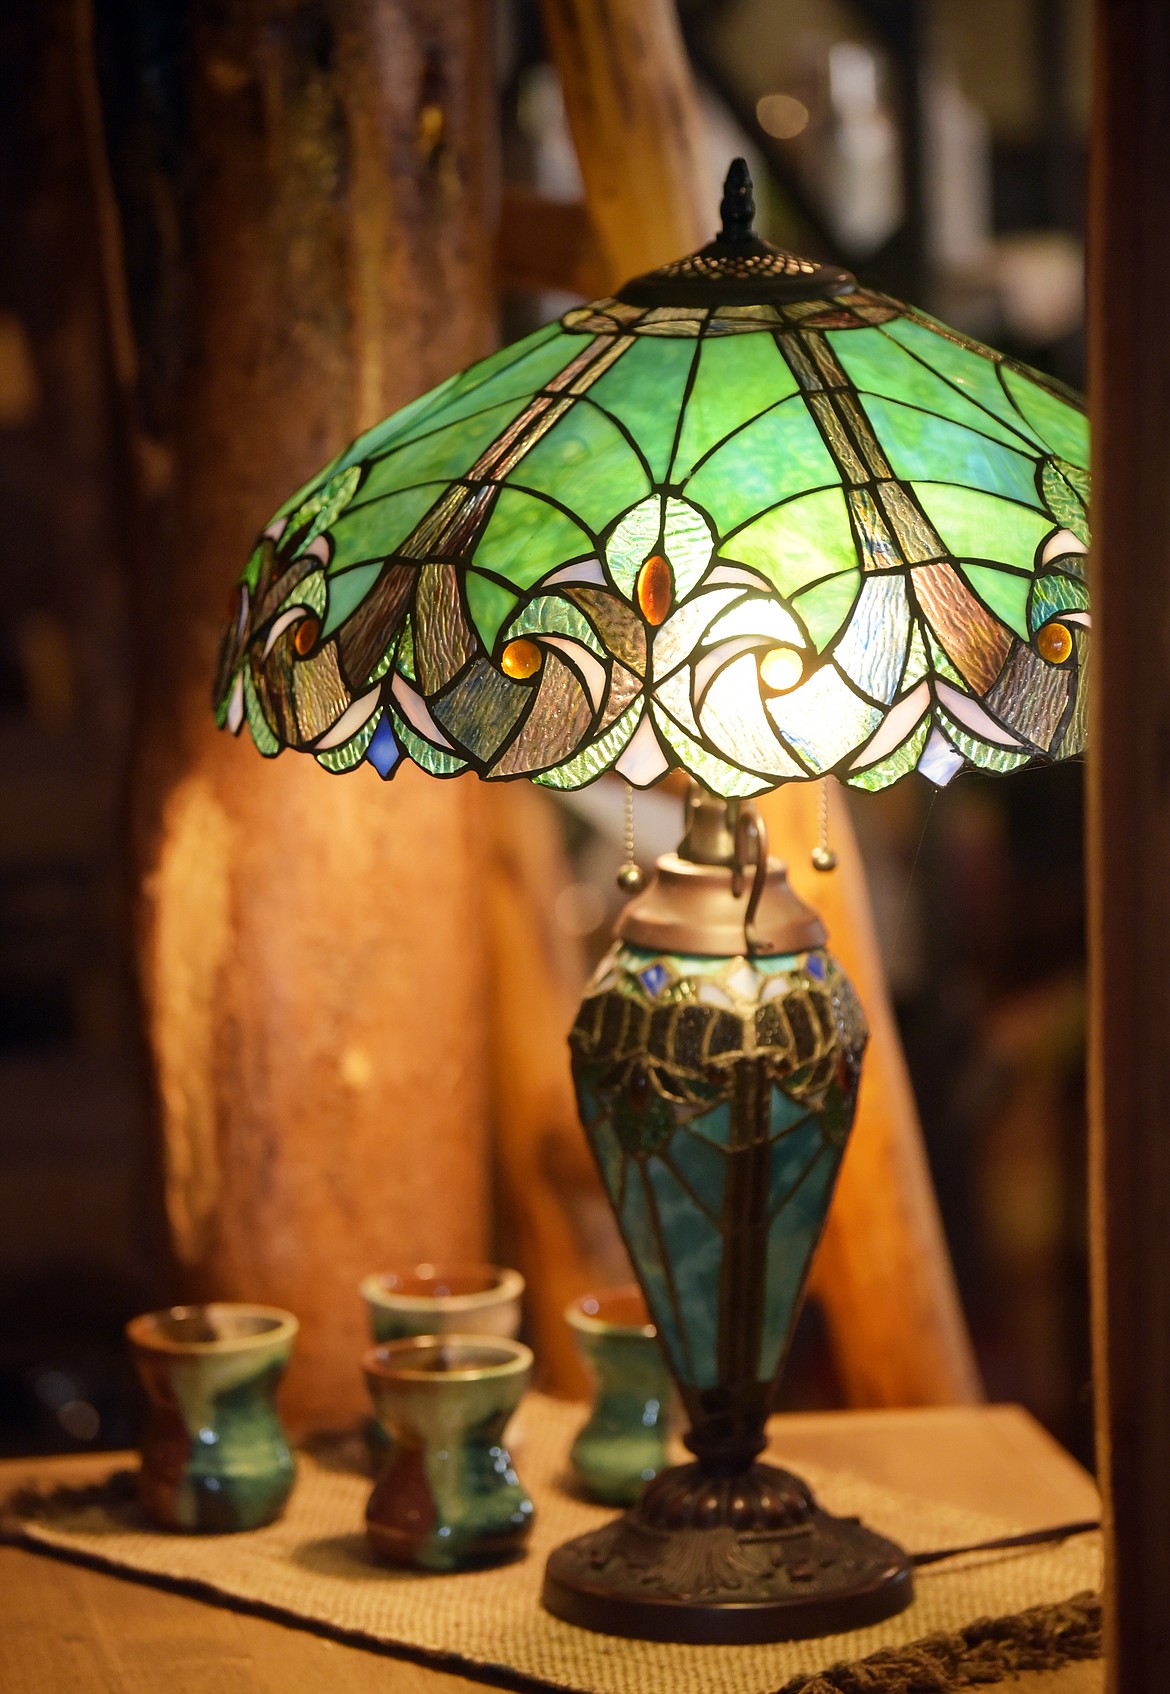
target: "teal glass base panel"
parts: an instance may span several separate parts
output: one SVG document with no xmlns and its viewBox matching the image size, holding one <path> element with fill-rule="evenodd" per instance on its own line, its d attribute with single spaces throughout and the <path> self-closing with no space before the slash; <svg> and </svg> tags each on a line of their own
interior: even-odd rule
<svg viewBox="0 0 1170 1694">
<path fill-rule="evenodd" d="M 655 954 L 620 942 L 599 965 L 570 1036 L 582 1120 L 669 1363 L 690 1407 L 733 1388 L 770 1384 L 782 1361 L 829 1205 L 855 1108 L 866 1029 L 855 995 L 832 958 L 823 951 L 752 959 Z"/>
</svg>

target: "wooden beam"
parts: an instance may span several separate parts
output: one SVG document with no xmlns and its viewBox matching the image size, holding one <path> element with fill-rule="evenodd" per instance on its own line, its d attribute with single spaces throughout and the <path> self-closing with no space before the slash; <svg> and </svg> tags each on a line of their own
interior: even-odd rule
<svg viewBox="0 0 1170 1694">
<path fill-rule="evenodd" d="M 717 191 L 703 139 L 695 93 L 673 3 L 662 0 L 540 0 L 545 32 L 561 81 L 589 210 L 607 264 L 607 289 L 697 247 L 714 235 L 717 225 Z"/>
<path fill-rule="evenodd" d="M 1094 1352 L 1099 1465 L 1107 1527 L 1107 1639 L 1109 1688 L 1116 1694 L 1162 1694 L 1170 1665 L 1170 1143 L 1170 603 L 1165 587 L 1170 546 L 1170 321 L 1165 300 L 1170 247 L 1170 12 L 1163 0 L 1097 0 L 1089 255 L 1090 362 L 1093 438 L 1093 603 L 1095 687 L 1091 704 L 1088 828 L 1091 1048 L 1090 1093 Z"/>
<path fill-rule="evenodd" d="M 872 1030 L 860 1110 L 815 1274 L 817 1293 L 826 1309 L 840 1368 L 852 1403 L 889 1405 L 977 1399 L 980 1389 L 926 1165 L 918 1119 L 878 951 L 863 867 L 843 806 L 837 832 L 841 869 L 805 893 L 828 912 L 834 942 L 863 993 Z M 710 177 L 697 99 L 670 0 L 545 0 L 541 11 L 560 77 L 591 216 L 605 250 L 611 287 L 646 267 L 681 255 L 710 237 L 717 220 L 717 185 Z M 814 786 L 790 783 L 764 803 L 775 852 L 795 867 L 798 884 L 816 835 Z"/>
</svg>

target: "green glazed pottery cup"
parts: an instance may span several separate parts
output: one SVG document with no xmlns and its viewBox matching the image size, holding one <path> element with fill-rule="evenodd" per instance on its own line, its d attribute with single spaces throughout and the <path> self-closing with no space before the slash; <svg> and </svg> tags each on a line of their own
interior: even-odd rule
<svg viewBox="0 0 1170 1694">
<path fill-rule="evenodd" d="M 164 1528 L 221 1533 L 254 1529 L 279 1517 L 294 1482 L 294 1462 L 275 1405 L 276 1389 L 289 1359 L 298 1324 L 294 1315 L 281 1309 L 249 1304 L 217 1303 L 151 1312 L 131 1319 L 126 1331 L 136 1367 L 151 1404 L 141 1448 L 140 1497 L 149 1515 Z"/>
<path fill-rule="evenodd" d="M 587 1294 L 570 1304 L 564 1313 L 595 1380 L 595 1397 L 590 1415 L 573 1444 L 570 1456 L 573 1471 L 580 1488 L 593 1499 L 609 1504 L 632 1505 L 652 1478 L 667 1465 L 668 1424 L 672 1393 L 671 1377 L 640 1289 L 632 1285 Z"/>
<path fill-rule="evenodd" d="M 372 1339 L 377 1343 L 415 1336 L 455 1333 L 515 1338 L 521 1323 L 521 1298 L 526 1284 L 519 1272 L 508 1268 L 472 1263 L 455 1263 L 447 1265 L 420 1264 L 365 1277 L 359 1287 L 367 1308 Z"/>
<path fill-rule="evenodd" d="M 522 1552 L 530 1532 L 534 1507 L 515 1474 L 504 1440 L 505 1428 L 530 1381 L 533 1357 L 529 1348 L 509 1338 L 449 1334 L 393 1341 L 370 1349 L 363 1362 L 377 1417 L 389 1440 L 389 1453 L 366 1507 L 367 1533 L 378 1552 L 395 1564 L 449 1572 L 510 1557 Z"/>
<path fill-rule="evenodd" d="M 377 1343 L 412 1337 L 454 1333 L 500 1336 L 514 1340 L 520 1328 L 524 1278 L 514 1269 L 468 1262 L 437 1265 L 425 1263 L 366 1276 L 358 1287 L 366 1306 L 372 1340 Z M 376 1472 L 385 1461 L 389 1441 L 377 1419 L 368 1419 L 364 1433 L 372 1471 Z"/>
</svg>

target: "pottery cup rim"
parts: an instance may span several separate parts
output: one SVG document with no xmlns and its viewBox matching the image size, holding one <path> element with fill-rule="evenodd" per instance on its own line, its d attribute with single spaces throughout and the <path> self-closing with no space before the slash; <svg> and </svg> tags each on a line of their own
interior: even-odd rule
<svg viewBox="0 0 1170 1694">
<path fill-rule="evenodd" d="M 636 1303 L 644 1312 L 645 1304 L 641 1289 L 634 1282 L 587 1292 L 569 1303 L 564 1312 L 567 1323 L 579 1332 L 595 1336 L 636 1337 L 655 1338 L 658 1333 L 648 1314 L 644 1322 L 631 1321 L 630 1310 Z"/>
<path fill-rule="evenodd" d="M 382 1384 L 404 1383 L 434 1387 L 444 1383 L 464 1383 L 504 1379 L 529 1373 L 534 1363 L 533 1351 L 523 1343 L 506 1337 L 452 1333 L 439 1335 L 417 1336 L 381 1343 L 367 1349 L 363 1357 L 363 1367 L 368 1380 Z M 470 1362 L 459 1365 L 460 1356 Z"/>
<path fill-rule="evenodd" d="M 511 1268 L 476 1262 L 451 1261 L 443 1263 L 424 1262 L 373 1273 L 364 1277 L 359 1285 L 360 1294 L 368 1305 L 399 1312 L 422 1313 L 441 1306 L 444 1311 L 471 1314 L 481 1309 L 522 1297 L 526 1281 L 519 1272 Z M 431 1293 L 395 1288 L 394 1283 L 433 1282 L 439 1289 L 447 1282 L 467 1281 L 477 1281 L 481 1286 L 462 1292 Z"/>
<path fill-rule="evenodd" d="M 127 1323 L 124 1330 L 131 1345 L 139 1350 L 181 1357 L 214 1356 L 264 1349 L 294 1340 L 300 1326 L 296 1316 L 285 1309 L 248 1302 L 212 1301 L 159 1309 L 137 1315 Z M 202 1323 L 222 1332 L 210 1336 L 186 1336 L 180 1332 L 185 1324 L 194 1329 Z"/>
</svg>

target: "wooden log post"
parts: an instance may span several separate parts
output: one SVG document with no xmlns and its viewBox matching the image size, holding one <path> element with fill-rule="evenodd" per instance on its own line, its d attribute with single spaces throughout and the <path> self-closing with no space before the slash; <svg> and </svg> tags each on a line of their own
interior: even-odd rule
<svg viewBox="0 0 1170 1694">
<path fill-rule="evenodd" d="M 816 1292 L 826 1311 L 841 1376 L 851 1403 L 886 1405 L 968 1401 L 980 1397 L 979 1383 L 928 1173 L 918 1118 L 878 950 L 863 867 L 844 805 L 836 807 L 839 870 L 801 890 L 829 919 L 833 944 L 862 993 L 872 1031 L 858 1116 L 814 1274 Z M 698 246 L 715 232 L 717 193 L 706 159 L 697 101 L 671 0 L 542 0 L 542 16 L 561 79 L 590 214 L 608 268 L 607 287 Z M 816 833 L 816 792 L 810 785 L 788 785 L 763 802 L 775 854 L 793 865 L 798 886 Z"/>
<path fill-rule="evenodd" d="M 1170 605 L 1166 590 L 1170 537 L 1170 337 L 1163 259 L 1170 263 L 1170 12 L 1160 0 L 1097 0 L 1089 255 L 1090 371 L 1093 441 L 1092 584 L 1095 684 L 1091 704 L 1088 824 L 1090 983 L 1090 1177 L 1098 1466 L 1107 1526 L 1106 1617 L 1107 1684 L 1113 1694 L 1162 1694 L 1170 1665 L 1170 1024 Z"/>
<path fill-rule="evenodd" d="M 438 783 L 408 769 L 387 790 L 370 769 L 335 782 L 310 759 L 289 753 L 271 764 L 213 727 L 208 696 L 226 596 L 257 531 L 279 503 L 358 431 L 489 349 L 493 311 L 491 264 L 495 137 L 487 11 L 473 0 L 196 0 L 167 10 L 145 63 L 119 9 L 96 9 L 98 41 L 84 27 L 79 45 L 119 372 L 137 497 L 136 595 L 140 677 L 134 810 L 141 974 L 157 1074 L 171 1232 L 185 1294 L 265 1300 L 293 1308 L 303 1323 L 287 1393 L 293 1424 L 338 1423 L 362 1408 L 360 1275 L 389 1262 L 485 1255 L 489 1247 L 490 1154 L 486 1102 L 487 962 L 476 889 L 479 785 Z"/>
</svg>

